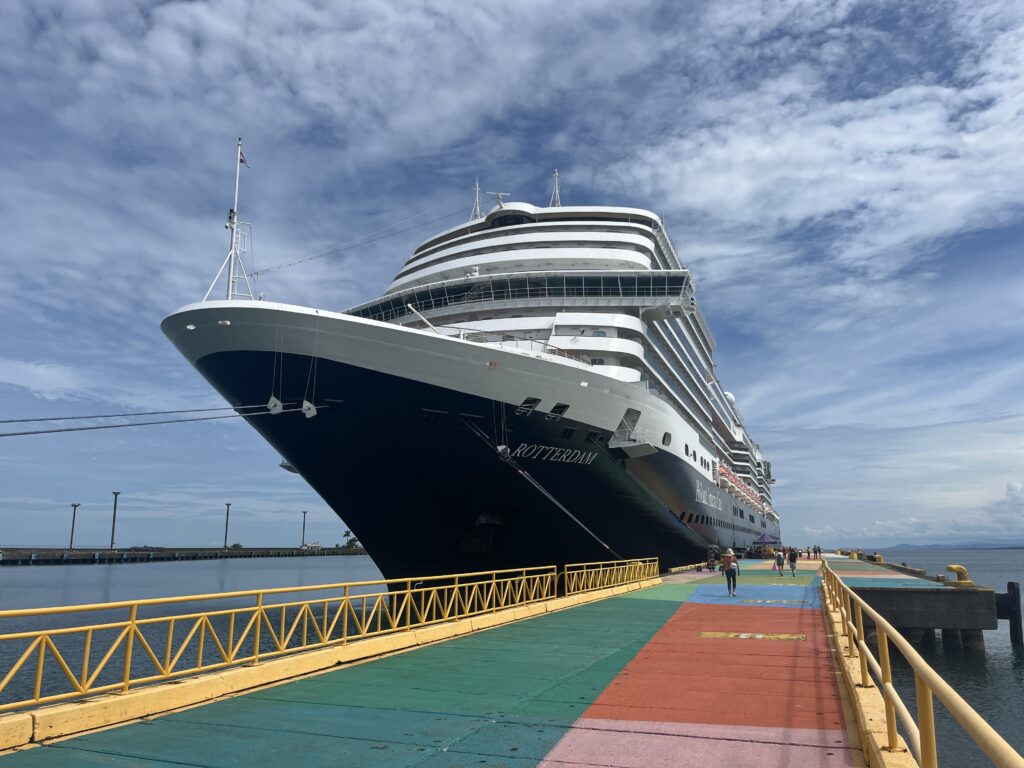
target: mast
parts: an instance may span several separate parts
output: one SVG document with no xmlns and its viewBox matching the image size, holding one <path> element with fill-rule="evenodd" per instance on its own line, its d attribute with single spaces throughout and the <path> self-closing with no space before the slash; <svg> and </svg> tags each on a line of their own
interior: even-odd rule
<svg viewBox="0 0 1024 768">
<path fill-rule="evenodd" d="M 236 174 L 233 206 L 228 215 L 228 226 L 230 230 L 231 242 L 228 259 L 229 263 L 226 296 L 226 300 L 231 300 L 235 284 L 235 260 L 237 256 L 237 217 L 241 162 L 242 158 L 242 140 L 239 136 L 236 152 Z"/>
<path fill-rule="evenodd" d="M 474 190 L 475 193 L 474 204 L 471 214 L 470 221 L 482 218 L 482 215 L 480 205 L 480 191 L 479 178 L 477 178 L 475 183 Z"/>
<path fill-rule="evenodd" d="M 549 207 L 561 207 L 559 180 L 559 173 L 557 169 L 554 170 L 554 181 L 552 195 L 549 203 Z"/>
<path fill-rule="evenodd" d="M 246 249 L 243 241 L 243 232 L 239 230 L 237 213 L 240 181 L 240 168 L 243 163 L 248 167 L 242 151 L 242 141 L 240 136 L 236 148 L 236 174 L 234 192 L 233 206 L 228 213 L 228 218 L 224 228 L 230 229 L 230 243 L 228 255 L 222 264 L 202 301 L 208 300 L 222 273 L 227 267 L 227 280 L 225 297 L 228 301 L 238 297 L 254 299 L 252 288 L 242 260 L 242 256 Z M 244 280 L 246 290 L 243 294 L 235 289 L 239 280 Z"/>
</svg>

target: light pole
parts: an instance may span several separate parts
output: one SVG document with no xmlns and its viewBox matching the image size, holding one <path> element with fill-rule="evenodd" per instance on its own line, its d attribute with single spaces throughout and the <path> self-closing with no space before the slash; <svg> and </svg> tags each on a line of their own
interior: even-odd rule
<svg viewBox="0 0 1024 768">
<path fill-rule="evenodd" d="M 224 541 L 223 546 L 225 550 L 227 549 L 229 518 L 231 503 L 225 503 L 226 510 L 225 515 Z"/>
<path fill-rule="evenodd" d="M 114 499 L 113 504 L 112 527 L 110 543 L 110 550 L 114 550 L 115 542 L 116 520 L 118 502 L 118 496 L 120 495 L 121 491 L 114 491 L 112 492 Z"/>
<path fill-rule="evenodd" d="M 69 546 L 69 550 L 73 550 L 73 546 L 75 523 L 76 519 L 77 509 L 81 504 L 77 502 L 71 504 L 72 509 L 73 513 Z"/>
<path fill-rule="evenodd" d="M 302 513 L 303 517 L 302 528 L 302 537 L 301 548 L 304 548 L 305 544 L 306 519 L 307 511 L 305 509 Z"/>
</svg>

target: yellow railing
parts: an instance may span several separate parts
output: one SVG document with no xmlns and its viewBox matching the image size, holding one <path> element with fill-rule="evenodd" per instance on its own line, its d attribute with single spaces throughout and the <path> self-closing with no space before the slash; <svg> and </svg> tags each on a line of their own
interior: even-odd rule
<svg viewBox="0 0 1024 768">
<path fill-rule="evenodd" d="M 655 578 L 659 575 L 659 565 L 657 557 L 644 559 L 583 563 L 566 565 L 562 573 L 564 595 L 571 595 L 632 583 L 646 579 Z"/>
<path fill-rule="evenodd" d="M 1024 759 L 958 694 L 924 660 L 907 640 L 848 586 L 841 579 L 825 561 L 823 565 L 823 590 L 826 598 L 825 609 L 838 615 L 845 640 L 848 658 L 859 658 L 860 688 L 878 687 L 884 701 L 887 749 L 894 752 L 899 749 L 897 718 L 903 726 L 906 739 L 916 760 L 922 768 L 938 768 L 933 699 L 937 698 L 995 766 L 1024 768 Z M 890 644 L 898 650 L 914 672 L 917 718 L 913 717 L 893 686 L 889 648 Z M 865 616 L 875 623 L 878 655 L 877 659 L 865 641 L 864 624 Z"/>
<path fill-rule="evenodd" d="M 0 631 L 13 620 L 30 625 L 48 617 L 71 626 L 0 633 L 0 712 L 109 692 L 126 692 L 135 687 L 246 664 L 255 664 L 285 655 L 479 615 L 554 598 L 657 577 L 657 559 L 568 565 L 562 573 L 552 566 L 419 578 L 368 581 L 45 608 L 0 611 Z M 101 623 L 85 624 L 81 613 L 104 613 Z"/>
</svg>

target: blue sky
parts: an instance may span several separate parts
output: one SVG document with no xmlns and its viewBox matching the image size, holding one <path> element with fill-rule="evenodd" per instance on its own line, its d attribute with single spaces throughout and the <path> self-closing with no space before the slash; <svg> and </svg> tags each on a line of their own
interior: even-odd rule
<svg viewBox="0 0 1024 768">
<path fill-rule="evenodd" d="M 448 3 L 92 2 L 0 1 L 0 324 L 0 418 L 215 406 L 221 403 L 158 331 L 164 314 L 202 297 L 227 248 L 222 219 L 231 201 L 235 139 L 242 135 L 251 169 L 243 169 L 241 217 L 254 223 L 256 265 L 262 267 L 321 250 L 426 210 L 396 228 L 407 231 L 261 277 L 259 288 L 276 300 L 339 310 L 378 295 L 421 238 L 469 217 L 473 180 L 545 204 L 553 168 L 561 170 L 563 203 L 640 206 L 664 214 L 718 341 L 718 371 L 780 477 L 775 496 L 787 540 L 839 544 L 992 540 L 1024 543 L 1024 73 L 1024 6 L 1014 2 L 641 2 L 519 3 L 514 7 Z M 119 544 L 217 545 L 222 540 L 223 502 L 232 501 L 232 540 L 254 545 L 298 544 L 302 509 L 309 510 L 307 538 L 335 543 L 345 528 L 301 480 L 276 468 L 277 456 L 244 423 L 218 422 L 0 440 L 0 544 L 64 542 L 73 501 L 80 501 L 78 543 L 109 541 L 111 490 L 120 490 Z"/>
</svg>

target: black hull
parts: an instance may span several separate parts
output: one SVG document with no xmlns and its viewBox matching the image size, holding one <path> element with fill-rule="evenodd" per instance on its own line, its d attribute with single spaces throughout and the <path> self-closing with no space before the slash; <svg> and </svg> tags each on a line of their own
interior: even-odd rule
<svg viewBox="0 0 1024 768">
<path fill-rule="evenodd" d="M 280 383 L 273 393 L 291 408 L 307 398 L 319 407 L 311 419 L 296 411 L 248 418 L 248 422 L 306 479 L 357 536 L 387 578 L 616 559 L 606 546 L 623 558 L 659 557 L 662 569 L 701 560 L 709 543 L 744 546 L 763 533 L 759 522 L 740 532 L 725 527 L 740 520 L 734 500 L 679 459 L 663 451 L 633 460 L 606 446 L 610 434 L 566 419 L 554 420 L 539 412 L 515 417 L 513 407 L 504 406 L 507 429 L 502 431 L 501 403 L 320 358 L 311 378 L 309 357 L 278 354 L 276 364 Z M 195 362 L 198 369 L 233 405 L 266 403 L 275 366 L 274 353 L 241 351 L 210 354 Z M 515 470 L 518 464 L 579 523 Z M 502 460 L 492 445 L 505 443 L 511 449 L 514 464 Z M 711 504 L 696 502 L 702 492 Z"/>
</svg>

